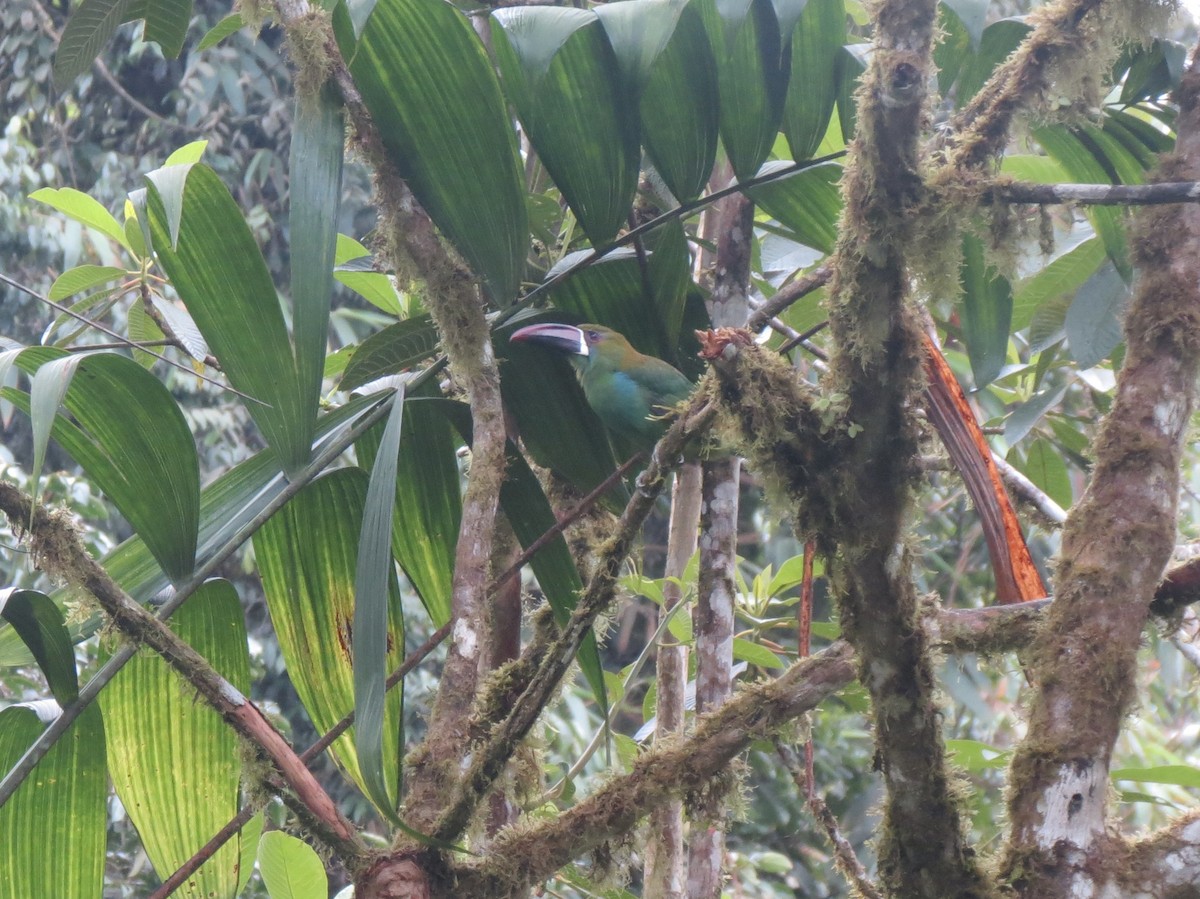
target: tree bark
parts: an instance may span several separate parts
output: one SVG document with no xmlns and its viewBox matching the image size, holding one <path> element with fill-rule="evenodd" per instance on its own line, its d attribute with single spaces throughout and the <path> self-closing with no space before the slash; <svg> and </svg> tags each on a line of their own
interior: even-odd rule
<svg viewBox="0 0 1200 899">
<path fill-rule="evenodd" d="M 1176 542 L 1176 511 L 1184 439 L 1194 405 L 1200 362 L 1200 209 L 1190 204 L 1144 210 L 1137 218 L 1132 246 L 1139 279 L 1125 325 L 1127 353 L 1117 380 L 1115 399 L 1094 443 L 1095 471 L 1083 497 L 1067 518 L 1056 579 L 1055 600 L 1029 658 L 1035 689 L 1027 735 L 1015 752 L 1010 772 L 1009 813 L 1012 826 L 1004 853 L 1003 872 L 1020 896 L 1095 895 L 1124 876 L 1121 842 L 1108 826 L 1109 772 L 1113 746 L 1137 692 L 1136 654 L 1150 606 Z M 1195 180 L 1200 174 L 1200 67 L 1194 60 L 1178 90 L 1177 149 L 1159 165 L 1159 180 Z"/>
<path fill-rule="evenodd" d="M 682 802 L 675 798 L 654 810 L 650 817 L 650 832 L 644 863 L 644 893 L 647 899 L 683 899 L 687 858 L 684 851 L 684 826 Z M 655 745 L 669 741 L 683 731 L 685 722 L 685 698 L 688 669 L 688 646 L 679 643 L 668 630 L 661 635 L 656 657 L 656 714 Z M 695 551 L 701 504 L 701 473 L 698 463 L 686 463 L 678 470 L 673 488 L 665 576 L 682 579 L 686 565 Z M 677 584 L 667 581 L 663 589 L 664 603 L 659 612 L 660 620 L 682 601 L 682 592 Z"/>
</svg>

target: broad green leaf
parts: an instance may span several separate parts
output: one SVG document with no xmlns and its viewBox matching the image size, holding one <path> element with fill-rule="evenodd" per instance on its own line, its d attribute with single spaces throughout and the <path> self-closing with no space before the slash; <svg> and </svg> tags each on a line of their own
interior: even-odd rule
<svg viewBox="0 0 1200 899">
<path fill-rule="evenodd" d="M 943 96 L 948 95 L 962 68 L 969 55 L 976 50 L 977 46 L 959 15 L 943 2 L 938 5 L 938 27 L 940 36 L 934 48 L 933 62 L 937 69 L 938 90 Z"/>
<path fill-rule="evenodd" d="M 991 0 L 940 0 L 940 5 L 953 12 L 964 27 L 970 38 L 972 47 L 977 48 L 981 41 Z"/>
<path fill-rule="evenodd" d="M 782 669 L 786 666 L 783 660 L 773 652 L 765 647 L 746 639 L 734 637 L 732 650 L 733 658 L 765 668 L 774 669 Z"/>
<path fill-rule="evenodd" d="M 59 706 L 71 704 L 79 695 L 73 645 L 64 623 L 64 614 L 46 594 L 30 590 L 13 590 L 6 599 L 0 594 L 0 616 L 14 628 L 37 662 Z"/>
<path fill-rule="evenodd" d="M 1143 767 L 1127 767 L 1115 769 L 1111 772 L 1111 779 L 1115 781 L 1128 781 L 1174 785 L 1192 788 L 1200 787 L 1200 768 L 1188 765 L 1163 765 Z"/>
<path fill-rule="evenodd" d="M 180 56 L 193 10 L 192 0 L 135 0 L 127 14 L 128 19 L 144 18 L 143 40 L 155 42 L 160 45 L 163 55 L 173 59 Z"/>
<path fill-rule="evenodd" d="M 59 301 L 97 286 L 126 277 L 126 270 L 117 267 L 90 265 L 81 265 L 65 271 L 55 279 L 48 293 L 48 299 Z"/>
<path fill-rule="evenodd" d="M 1110 173 L 1087 145 L 1082 142 L 1077 134 L 1065 126 L 1055 125 L 1036 129 L 1033 133 L 1034 139 L 1066 170 L 1072 182 L 1087 183 L 1113 183 Z M 1088 209 L 1088 215 L 1097 233 L 1103 241 L 1110 258 L 1118 270 L 1127 281 L 1131 273 L 1127 243 L 1119 209 L 1107 207 L 1093 206 Z"/>
<path fill-rule="evenodd" d="M 128 250 L 132 251 L 122 227 L 107 209 L 95 199 L 84 193 L 73 188 L 42 188 L 32 193 L 29 198 L 46 204 L 76 221 L 109 237 Z M 76 11 L 76 16 L 85 10 L 86 4 Z"/>
<path fill-rule="evenodd" d="M 1065 293 L 1050 297 L 1039 305 L 1031 318 L 1028 330 L 1029 348 L 1031 352 L 1039 353 L 1061 342 L 1065 336 L 1064 325 L 1066 314 L 1074 297 L 1074 293 Z"/>
<path fill-rule="evenodd" d="M 960 285 L 962 292 L 962 325 L 976 389 L 984 387 L 998 376 L 1006 360 L 1012 310 L 1012 292 L 1008 281 L 987 264 L 982 243 L 978 237 L 969 233 L 964 235 L 960 273 Z"/>
<path fill-rule="evenodd" d="M 629 96 L 639 97 L 649 79 L 655 63 L 671 38 L 686 0 L 625 0 L 596 7 L 595 12 L 600 20 L 617 61 L 618 67 Z"/>
<path fill-rule="evenodd" d="M 395 502 L 391 530 L 391 548 L 434 624 L 440 626 L 450 619 L 453 570 L 461 516 L 460 476 L 456 455 L 458 441 L 442 416 L 428 399 L 435 389 L 429 386 L 406 400 L 406 424 L 399 438 L 398 467 L 394 480 Z M 379 464 L 378 449 L 384 427 L 381 423 L 362 436 L 356 445 L 359 465 L 372 470 Z"/>
<path fill-rule="evenodd" d="M 751 189 L 749 194 L 759 206 L 791 231 L 797 241 L 827 254 L 832 252 L 837 236 L 837 227 L 841 212 L 841 196 L 838 186 L 843 170 L 841 164 L 825 163 L 767 183 Z M 791 163 L 786 162 L 767 162 L 759 174 L 766 175 Z"/>
<path fill-rule="evenodd" d="M 439 336 L 430 316 L 420 315 L 391 325 L 370 336 L 356 348 L 347 366 L 340 385 L 340 389 L 350 391 L 381 377 L 400 373 L 434 354 L 438 347 Z"/>
<path fill-rule="evenodd" d="M 947 750 L 955 764 L 963 767 L 973 773 L 980 773 L 987 770 L 1006 767 L 1012 750 L 1001 750 L 976 740 L 960 739 L 946 740 Z"/>
<path fill-rule="evenodd" d="M 104 748 L 104 727 L 99 708 L 94 705 L 86 709 L 43 758 L 30 776 L 0 810 L 0 899 L 30 899 L 34 897 L 69 897 L 73 899 L 99 899 L 103 896 L 107 813 L 106 803 L 107 785 Z M 0 770 L 9 771 L 58 713 L 57 705 L 48 700 L 0 709 Z"/>
<path fill-rule="evenodd" d="M 369 250 L 357 241 L 343 234 L 338 234 L 336 243 L 334 277 L 340 283 L 357 293 L 373 305 L 391 315 L 399 317 L 402 312 L 401 300 L 391 279 L 388 275 L 375 269 Z"/>
<path fill-rule="evenodd" d="M 275 454 L 268 449 L 257 453 L 214 480 L 201 492 L 198 563 L 204 563 L 227 541 L 257 516 L 288 485 Z M 136 600 L 146 602 L 169 585 L 169 581 L 139 536 L 125 541 L 101 560 L 106 571 Z M 377 397 L 359 397 L 319 419 L 317 427 L 318 445 L 343 432 L 365 411 L 377 405 Z M 75 459 L 85 455 L 93 444 L 79 429 L 60 416 L 54 426 L 53 436 Z M 0 623 L 0 666 L 29 665 L 30 656 L 11 627 Z M 95 632 L 100 625 L 99 616 L 91 616 L 85 621 L 71 625 L 72 637 L 77 641 Z M 8 388 L 4 394 L 26 411 L 30 408 L 27 394 Z M 60 606 L 68 599 L 69 589 L 56 590 L 52 597 Z"/>
<path fill-rule="evenodd" d="M 127 11 L 137 0 L 84 0 L 72 13 L 63 30 L 55 54 L 53 66 L 53 81 L 56 89 L 65 90 L 73 80 L 90 69 L 94 61 L 121 23 L 127 21 Z"/>
<path fill-rule="evenodd" d="M 341 104 L 331 87 L 326 85 L 312 96 L 297 96 L 289 160 L 290 180 L 289 208 L 290 278 L 295 365 L 301 408 L 311 410 L 309 414 L 315 418 L 321 392 L 325 354 L 327 349 L 338 208 L 340 199 L 345 133 Z"/>
<path fill-rule="evenodd" d="M 232 385 L 256 400 L 246 406 L 289 474 L 297 472 L 309 458 L 316 409 L 306 404 L 295 371 L 292 348 L 271 277 L 240 210 L 214 171 L 201 164 L 194 164 L 185 181 L 178 242 L 168 241 L 168 216 L 156 178 L 150 176 L 149 207 L 153 241 L 159 260 L 216 357 L 220 360 Z"/>
<path fill-rule="evenodd" d="M 218 44 L 226 38 L 240 30 L 244 24 L 241 14 L 235 12 L 226 16 L 204 35 L 196 46 L 196 51 L 201 52 Z"/>
<path fill-rule="evenodd" d="M 1076 128 L 1075 134 L 1108 172 L 1114 183 L 1135 184 L 1143 183 L 1145 179 L 1145 170 L 1155 163 L 1155 156 L 1135 141 L 1131 143 L 1132 148 L 1117 138 L 1111 128 L 1107 131 L 1090 124 L 1085 124 Z"/>
<path fill-rule="evenodd" d="M 320 858 L 314 850 L 303 841 L 281 831 L 271 831 L 262 834 L 258 847 L 258 868 L 271 899 L 328 899 L 328 878 Z"/>
<path fill-rule="evenodd" d="M 1103 362 L 1121 342 L 1123 317 L 1129 296 L 1129 288 L 1110 261 L 1099 268 L 1077 292 L 1066 315 L 1064 326 L 1071 354 L 1082 370 Z"/>
<path fill-rule="evenodd" d="M 390 156 L 424 208 L 485 283 L 494 301 L 505 306 L 514 300 L 523 274 L 528 237 L 525 203 L 519 175 L 515 138 L 493 69 L 480 42 L 463 14 L 443 0 L 379 0 L 367 22 L 350 68 Z"/>
<path fill-rule="evenodd" d="M 127 313 L 127 335 L 132 342 L 144 344 L 165 339 L 165 334 L 147 313 L 143 302 L 137 301 L 129 306 Z M 133 348 L 132 353 L 133 360 L 144 368 L 151 369 L 158 360 L 155 356 L 148 352 Z"/>
<path fill-rule="evenodd" d="M 133 526 L 169 577 L 177 582 L 187 577 L 194 568 L 199 522 L 199 469 L 193 438 L 178 405 L 160 381 L 129 358 L 109 353 L 68 356 L 47 348 L 31 348 L 22 354 L 18 364 L 33 374 L 31 413 L 35 435 L 35 470 L 40 471 L 44 442 L 55 425 L 58 404 L 63 400 L 78 426 L 61 425 L 63 430 L 76 429 L 84 440 L 64 444 Z"/>
<path fill-rule="evenodd" d="M 1114 130 L 1124 140 L 1124 134 L 1137 139 L 1149 152 L 1157 154 L 1168 152 L 1174 145 L 1173 136 L 1160 130 L 1140 116 L 1126 112 L 1109 109 L 1104 116 L 1103 127 L 1107 130 Z"/>
<path fill-rule="evenodd" d="M 184 165 L 201 161 L 204 152 L 208 144 L 208 140 L 203 139 L 190 142 L 174 150 L 163 163 L 163 167 L 169 167 L 177 165 Z"/>
<path fill-rule="evenodd" d="M 718 127 L 718 90 L 712 50 L 701 19 L 693 7 L 689 5 L 682 10 L 670 40 L 652 68 L 640 101 L 640 123 L 645 150 L 669 190 L 682 203 L 700 196 L 708 181 L 716 154 Z"/>
<path fill-rule="evenodd" d="M 958 81 L 956 96 L 956 103 L 960 108 L 975 95 L 999 65 L 1005 61 L 1032 29 L 1021 17 L 1001 19 L 987 26 L 983 31 L 976 50 L 964 61 Z"/>
<path fill-rule="evenodd" d="M 267 604 L 285 663 L 299 697 L 318 732 L 326 732 L 355 706 L 352 659 L 355 576 L 368 477 L 360 468 L 342 468 L 321 477 L 300 492 L 256 533 L 253 543 Z M 384 758 L 397 759 L 397 766 L 385 768 L 389 796 L 396 794 L 396 776 L 401 748 L 398 740 L 401 706 L 398 690 L 390 693 L 383 722 Z M 387 666 L 390 673 L 401 664 L 404 637 L 398 588 L 394 575 L 388 579 L 389 615 Z M 354 726 L 331 744 L 333 759 L 365 793 L 366 789 L 355 748 Z"/>
<path fill-rule="evenodd" d="M 1052 184 L 1071 180 L 1064 169 L 1052 158 L 1042 155 L 1032 155 L 1010 154 L 1001 159 L 1001 172 L 1018 180 L 1027 181 L 1042 184 Z"/>
<path fill-rule="evenodd" d="M 158 655 L 143 647 L 109 683 L 99 699 L 106 723 L 109 769 L 114 785 L 159 876 L 164 878 L 185 862 L 239 811 L 239 794 L 243 775 L 239 739 L 216 711 L 196 698 L 194 689 Z M 250 690 L 250 667 L 245 626 L 237 593 L 227 580 L 210 580 L 171 619 L 172 630 L 198 652 L 243 696 Z M 198 898 L 234 899 L 241 872 L 242 836 L 227 843 L 191 877 L 178 895 Z"/>
<path fill-rule="evenodd" d="M 1033 441 L 1027 450 L 1025 462 L 1021 470 L 1035 485 L 1063 508 L 1070 508 L 1073 496 L 1069 473 L 1063 456 L 1050 440 L 1042 437 Z"/>
<path fill-rule="evenodd" d="M 1037 393 L 1011 413 L 1005 423 L 1004 432 L 1005 441 L 1011 448 L 1023 439 L 1046 412 L 1060 402 L 1070 386 L 1070 379 Z"/>
<path fill-rule="evenodd" d="M 85 358 L 82 354 L 71 356 L 62 354 L 60 358 L 56 358 L 34 373 L 27 370 L 32 376 L 30 396 L 30 414 L 33 436 L 33 457 L 32 474 L 35 480 L 32 496 L 36 501 L 39 491 L 39 483 L 52 428 L 65 395 L 78 368 Z M 30 357 L 23 353 L 18 363 Z"/>
<path fill-rule="evenodd" d="M 1132 104 L 1145 99 L 1156 99 L 1176 88 L 1180 82 L 1187 53 L 1187 46 L 1176 41 L 1157 38 L 1146 44 L 1132 43 L 1129 49 L 1128 70 L 1124 77 L 1120 98 L 1122 104 Z"/>
<path fill-rule="evenodd" d="M 390 820 L 397 823 L 396 796 L 389 788 L 387 773 L 398 767 L 394 757 L 390 765 L 384 755 L 384 736 L 387 666 L 390 584 L 395 575 L 390 526 L 396 504 L 397 466 L 405 407 L 404 391 L 396 391 L 371 470 L 362 518 L 355 578 L 352 641 L 352 658 L 355 718 L 355 748 L 366 791 L 377 808 Z M 398 791 L 401 779 L 398 773 L 392 780 Z M 402 637 L 398 642 L 402 655 L 404 642 Z"/>
<path fill-rule="evenodd" d="M 618 61 L 596 14 L 572 8 L 527 6 L 505 8 L 493 12 L 493 42 L 505 89 L 538 156 L 593 244 L 608 242 L 627 221 L 637 183 L 640 158 L 637 96 L 625 96 Z"/>
<path fill-rule="evenodd" d="M 168 227 L 171 249 L 177 248 L 183 211 L 184 193 L 194 163 L 168 164 L 147 174 L 145 179 L 155 190 L 163 206 Z M 148 201 L 148 194 L 135 201 L 131 193 L 130 200 L 136 211 Z M 139 212 L 139 218 L 145 218 L 148 222 L 148 213 Z"/>
<path fill-rule="evenodd" d="M 781 42 L 779 25 L 771 0 L 696 0 L 695 4 L 702 16 L 716 63 L 720 100 L 719 134 L 738 180 L 748 180 L 754 176 L 771 151 L 782 117 L 790 60 Z"/>
<path fill-rule="evenodd" d="M 837 57 L 846 37 L 844 0 L 808 0 L 791 35 L 790 75 L 783 115 L 783 129 L 794 159 L 803 160 L 812 157 L 821 143 L 837 98 Z"/>
<path fill-rule="evenodd" d="M 1022 281 L 1016 288 L 1013 299 L 1013 313 L 1011 326 L 1014 331 L 1021 330 L 1029 326 L 1037 309 L 1047 301 L 1068 294 L 1072 294 L 1094 273 L 1105 257 L 1104 244 L 1099 238 L 1090 238 L 1052 261 L 1037 273 Z"/>
<path fill-rule="evenodd" d="M 1110 156 L 1119 156 L 1127 165 L 1131 160 L 1136 161 L 1136 167 L 1130 174 L 1135 179 L 1126 183 L 1141 183 L 1145 181 L 1145 174 L 1156 162 L 1158 154 L 1170 148 L 1170 139 L 1165 135 L 1159 134 L 1151 127 L 1149 131 L 1156 134 L 1159 139 L 1149 146 L 1143 139 L 1144 131 L 1129 128 L 1129 120 L 1138 121 L 1131 116 L 1124 115 L 1122 120 L 1110 115 L 1105 117 L 1100 133 L 1103 140 L 1119 146 L 1120 150 L 1112 149 L 1108 151 Z"/>
</svg>

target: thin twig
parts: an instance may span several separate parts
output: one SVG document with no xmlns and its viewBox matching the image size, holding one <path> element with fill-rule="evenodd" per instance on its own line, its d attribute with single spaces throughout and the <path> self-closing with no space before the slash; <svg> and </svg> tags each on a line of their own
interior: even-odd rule
<svg viewBox="0 0 1200 899">
<path fill-rule="evenodd" d="M 269 406 L 269 404 L 242 392 L 227 384 L 198 373 L 188 366 L 170 359 L 163 355 L 144 348 L 117 332 L 98 322 L 94 321 L 18 282 L 0 272 L 0 281 L 48 306 L 53 309 L 97 330 L 120 344 L 146 353 L 163 362 L 188 374 L 261 406 Z"/>
<path fill-rule="evenodd" d="M 790 773 L 797 787 L 805 797 L 807 807 L 824 830 L 833 847 L 835 863 L 841 872 L 860 894 L 868 899 L 883 899 L 882 895 L 871 880 L 866 870 L 857 857 L 853 847 L 841 832 L 839 824 L 823 798 L 815 793 L 793 750 L 776 737 L 774 743 L 777 754 Z"/>
<path fill-rule="evenodd" d="M 572 524 L 592 509 L 601 497 L 639 462 L 644 458 L 644 453 L 637 453 L 625 462 L 589 493 L 565 516 L 531 543 L 517 558 L 512 565 L 493 581 L 489 588 L 489 592 L 495 591 L 519 572 L 543 548 Z"/>
</svg>

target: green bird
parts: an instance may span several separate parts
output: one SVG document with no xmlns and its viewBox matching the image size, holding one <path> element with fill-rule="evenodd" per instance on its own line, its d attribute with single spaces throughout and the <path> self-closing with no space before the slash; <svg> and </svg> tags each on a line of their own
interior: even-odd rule
<svg viewBox="0 0 1200 899">
<path fill-rule="evenodd" d="M 623 335 L 603 326 L 593 324 L 569 325 L 555 322 L 524 327 L 514 332 L 509 340 L 535 343 L 569 355 L 589 404 L 607 428 L 628 440 L 637 449 L 649 450 L 670 425 L 663 416 L 692 392 L 694 384 L 678 370 L 663 360 L 637 352 Z"/>
</svg>

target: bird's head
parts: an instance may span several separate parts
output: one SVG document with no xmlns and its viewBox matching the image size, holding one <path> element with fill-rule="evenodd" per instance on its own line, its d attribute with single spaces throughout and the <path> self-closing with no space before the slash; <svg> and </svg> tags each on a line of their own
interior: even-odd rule
<svg viewBox="0 0 1200 899">
<path fill-rule="evenodd" d="M 608 328 L 598 325 L 585 323 L 578 326 L 559 323 L 543 323 L 520 328 L 511 335 L 510 341 L 535 343 L 570 355 L 576 364 L 585 364 L 594 357 L 615 352 L 620 353 L 632 349 L 624 336 Z"/>
</svg>

